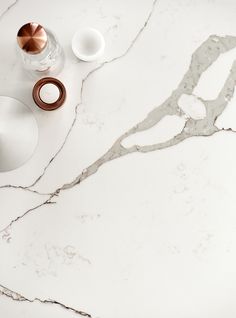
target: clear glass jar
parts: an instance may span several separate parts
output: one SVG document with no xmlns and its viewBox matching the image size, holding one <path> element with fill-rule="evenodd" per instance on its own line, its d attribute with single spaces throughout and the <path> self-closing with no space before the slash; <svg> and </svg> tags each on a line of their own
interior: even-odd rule
<svg viewBox="0 0 236 318">
<path fill-rule="evenodd" d="M 18 39 L 18 50 L 21 56 L 22 63 L 25 70 L 30 74 L 32 78 L 38 79 L 44 77 L 57 75 L 62 69 L 64 65 L 64 53 L 61 47 L 54 34 L 50 30 L 42 28 L 40 25 L 33 23 L 28 23 L 20 29 L 31 26 L 30 28 L 31 34 L 31 40 L 30 44 L 25 42 L 30 40 L 24 40 L 24 46 Z M 39 36 L 37 36 L 37 31 L 35 31 L 36 26 L 39 26 L 41 28 L 41 32 L 44 32 L 44 38 L 39 41 Z M 37 44 L 42 44 L 44 40 L 45 44 L 44 49 L 38 49 Z M 33 44 L 35 49 L 34 53 L 32 49 Z M 34 32 L 32 31 L 32 27 L 34 27 Z M 29 32 L 29 29 L 26 30 Z M 19 30 L 18 35 L 19 36 Z"/>
</svg>

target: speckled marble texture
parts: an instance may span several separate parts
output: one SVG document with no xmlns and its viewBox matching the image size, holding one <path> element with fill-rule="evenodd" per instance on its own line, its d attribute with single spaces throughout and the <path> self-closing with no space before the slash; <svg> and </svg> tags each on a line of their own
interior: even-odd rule
<svg viewBox="0 0 236 318">
<path fill-rule="evenodd" d="M 57 1 L 3 0 L 0 4 L 0 35 L 1 39 L 0 62 L 0 95 L 7 95 L 19 99 L 32 109 L 39 125 L 39 143 L 35 155 L 20 169 L 0 174 L 0 316 L 6 318 L 63 318 L 85 317 L 102 318 L 200 318 L 236 318 L 236 305 L 234 297 L 236 290 L 236 198 L 235 194 L 236 176 L 236 99 L 235 95 L 236 75 L 236 2 L 232 0 L 162 0 L 148 1 L 120 0 Z M 54 31 L 65 51 L 67 65 L 58 77 L 66 86 L 68 97 L 63 107 L 53 112 L 44 112 L 35 106 L 31 93 L 35 82 L 24 74 L 16 54 L 16 33 L 19 27 L 29 21 L 36 21 Z M 91 63 L 80 62 L 72 53 L 70 43 L 75 30 L 88 26 L 95 27 L 103 33 L 106 43 L 105 54 L 99 61 Z"/>
</svg>

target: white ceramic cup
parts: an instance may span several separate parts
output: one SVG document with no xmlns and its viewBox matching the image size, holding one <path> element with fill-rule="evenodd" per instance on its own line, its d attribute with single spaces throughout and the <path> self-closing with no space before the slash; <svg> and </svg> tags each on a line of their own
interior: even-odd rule
<svg viewBox="0 0 236 318">
<path fill-rule="evenodd" d="M 104 52 L 105 44 L 104 38 L 102 34 L 97 30 L 93 28 L 84 28 L 82 29 L 77 31 L 74 35 L 72 41 L 72 49 L 77 58 L 81 60 L 89 62 L 94 61 L 100 58 Z"/>
</svg>

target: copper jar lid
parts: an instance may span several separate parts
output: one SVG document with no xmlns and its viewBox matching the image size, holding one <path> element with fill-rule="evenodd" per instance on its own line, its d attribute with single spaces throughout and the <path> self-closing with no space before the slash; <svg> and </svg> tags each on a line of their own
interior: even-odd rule
<svg viewBox="0 0 236 318">
<path fill-rule="evenodd" d="M 44 28 L 39 24 L 34 22 L 31 22 L 26 24 L 21 27 L 17 34 L 17 41 L 21 49 L 30 54 L 37 54 L 41 52 L 45 47 L 47 43 L 47 34 Z"/>
<path fill-rule="evenodd" d="M 34 86 L 32 95 L 34 100 L 38 107 L 39 107 L 44 110 L 49 111 L 54 110 L 62 106 L 66 98 L 66 91 L 65 87 L 62 82 L 55 78 L 50 77 L 46 77 L 41 79 L 34 85 Z M 41 99 L 40 92 L 40 91 L 45 84 L 52 84 L 56 86 L 57 87 L 59 91 L 59 96 L 58 98 L 55 102 L 51 103 L 47 103 Z"/>
</svg>

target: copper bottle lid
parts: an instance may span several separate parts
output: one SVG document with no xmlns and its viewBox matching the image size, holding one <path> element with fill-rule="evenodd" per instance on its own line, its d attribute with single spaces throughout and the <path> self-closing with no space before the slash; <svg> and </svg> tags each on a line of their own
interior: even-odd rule
<svg viewBox="0 0 236 318">
<path fill-rule="evenodd" d="M 39 107 L 44 110 L 49 111 L 54 110 L 62 106 L 66 98 L 66 91 L 65 87 L 62 82 L 61 83 L 58 79 L 51 77 L 47 77 L 40 79 L 34 86 L 32 95 L 34 100 L 38 107 Z M 56 86 L 57 87 L 59 91 L 59 96 L 58 98 L 55 102 L 51 103 L 47 103 L 41 99 L 40 92 L 40 91 L 45 84 L 52 84 Z"/>
<path fill-rule="evenodd" d="M 47 35 L 45 30 L 40 24 L 32 22 L 26 24 L 21 27 L 17 34 L 17 41 L 21 49 L 30 54 L 37 54 L 41 52 L 45 47 L 47 43 Z"/>
</svg>

